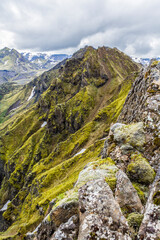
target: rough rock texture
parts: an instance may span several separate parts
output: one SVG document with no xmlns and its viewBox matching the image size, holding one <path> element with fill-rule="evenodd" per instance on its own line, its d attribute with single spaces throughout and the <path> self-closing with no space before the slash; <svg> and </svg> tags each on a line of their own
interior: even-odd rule
<svg viewBox="0 0 160 240">
<path fill-rule="evenodd" d="M 151 240 L 160 239 L 160 181 L 160 104 L 160 64 L 155 63 L 153 62 L 147 69 L 143 69 L 133 85 L 131 90 L 128 95 L 117 123 L 111 126 L 108 138 L 106 139 L 102 153 L 102 158 L 111 157 L 116 163 L 119 168 L 125 172 L 126 172 L 133 185 L 137 192 L 132 198 L 133 200 L 137 195 L 143 200 L 143 204 L 145 204 L 144 197 L 148 199 L 143 212 L 144 216 L 138 213 L 138 208 L 135 213 L 134 211 L 129 214 L 127 219 L 131 229 L 134 229 L 134 234 L 133 239 L 140 239 Z M 117 191 L 119 184 L 118 176 L 121 171 L 117 172 L 117 186 L 116 190 L 115 197 L 123 209 L 123 203 L 125 206 L 125 202 L 129 201 L 130 196 L 127 196 L 125 201 L 125 195 L 127 195 L 127 185 L 125 188 L 125 182 L 121 181 L 121 193 Z M 150 185 L 150 190 L 148 194 L 148 185 Z M 119 198 L 124 199 L 120 202 Z M 138 231 L 139 225 L 140 226 L 139 234 Z M 124 211 L 125 214 L 129 212 Z M 155 171 L 156 173 L 156 179 L 155 176 Z"/>
<path fill-rule="evenodd" d="M 145 207 L 144 216 L 139 232 L 138 239 L 153 240 L 160 239 L 160 202 L 159 200 L 160 184 L 159 185 L 160 178 L 160 122 L 160 64 L 152 62 L 148 69 L 144 69 L 134 83 L 132 88 L 127 98 L 123 109 L 118 120 L 124 123 L 128 123 L 140 121 L 144 121 L 146 141 L 145 146 L 143 152 L 143 156 L 148 160 L 150 165 L 156 170 L 157 174 L 154 182 L 150 187 L 150 191 L 147 203 Z M 145 166 L 152 171 L 150 167 L 146 161 L 142 161 L 138 163 L 144 171 Z M 144 180 L 144 176 L 142 176 L 145 171 L 139 172 L 139 181 L 141 181 L 140 178 Z M 138 174 L 135 167 L 133 174 L 136 175 Z M 151 174 L 147 174 L 146 177 L 150 179 Z M 149 183 L 153 182 L 153 176 L 152 179 Z"/>
<path fill-rule="evenodd" d="M 60 225 L 60 226 L 56 232 L 55 232 L 51 238 L 51 240 L 61 240 L 65 239 L 72 240 L 77 239 L 78 233 L 78 226 L 79 220 L 77 215 L 72 216 L 66 223 Z"/>
<path fill-rule="evenodd" d="M 139 122 L 137 123 L 133 123 L 128 125 L 119 123 L 117 123 L 111 126 L 108 138 L 106 139 L 103 150 L 102 151 L 102 158 L 104 158 L 108 156 L 112 158 L 117 164 L 121 169 L 125 170 L 127 166 L 130 161 L 130 154 L 136 151 L 143 151 L 145 143 L 145 135 L 144 126 L 143 122 Z"/>
<path fill-rule="evenodd" d="M 115 239 L 119 240 L 124 239 L 131 239 L 129 236 L 129 228 L 126 220 L 122 213 L 118 204 L 115 200 L 112 192 L 110 188 L 107 183 L 103 180 L 92 180 L 87 183 L 79 189 L 79 193 L 80 225 L 78 240 L 93 239 Z"/>
<path fill-rule="evenodd" d="M 46 216 L 42 222 L 32 233 L 28 233 L 26 237 L 27 240 L 33 239 L 36 240 L 49 240 L 53 236 L 53 239 L 58 239 L 55 237 L 60 236 L 60 233 L 65 234 L 69 236 L 74 236 L 76 235 L 78 230 L 77 226 L 78 220 L 78 202 L 73 201 L 73 202 L 64 203 L 59 206 L 53 208 L 50 213 Z M 53 234 L 55 231 L 55 235 L 53 235 Z M 74 216 L 73 218 L 71 217 Z M 74 228 L 73 226 L 74 223 Z M 62 238 L 57 238 L 60 239 Z"/>
<path fill-rule="evenodd" d="M 77 239 L 80 240 L 105 240 L 159 240 L 160 238 L 160 129 L 160 65 L 153 62 L 147 69 L 143 69 L 139 76 L 136 80 L 127 98 L 120 116 L 118 122 L 105 130 L 103 128 L 103 138 L 109 132 L 102 151 L 102 160 L 99 154 L 101 150 L 96 151 L 94 159 L 90 151 L 95 151 L 95 146 L 89 147 L 83 146 L 85 140 L 80 143 L 79 134 L 77 143 L 71 151 L 66 166 L 63 161 L 63 156 L 58 160 L 63 162 L 51 176 L 40 171 L 40 180 L 37 185 L 42 183 L 42 187 L 46 187 L 42 178 L 50 178 L 46 182 L 46 186 L 54 185 L 53 177 L 63 185 L 70 175 L 77 171 L 78 173 L 77 165 L 81 163 L 79 156 L 75 157 L 74 153 L 79 145 L 86 148 L 83 160 L 83 168 L 76 183 L 77 176 L 72 178 L 72 184 L 66 185 L 65 190 L 59 189 L 59 195 L 53 195 L 55 198 L 48 207 L 47 199 L 42 206 L 46 204 L 45 217 L 38 227 L 31 233 L 27 234 L 26 239 L 43 240 L 60 240 L 64 239 L 73 240 Z M 66 105 L 60 104 L 56 104 L 47 123 L 52 130 L 55 123 L 57 126 L 52 133 L 58 133 L 65 129 L 73 133 L 83 125 L 85 119 L 70 116 L 65 119 L 66 109 L 69 113 L 73 112 L 73 108 L 67 108 L 67 103 L 70 98 L 66 98 Z M 87 86 L 84 76 L 91 79 L 100 76 L 102 81 L 94 84 L 98 90 L 108 79 L 108 72 L 96 70 L 94 65 L 89 69 L 88 65 L 85 65 L 86 71 L 82 72 L 82 79 L 78 80 L 76 73 L 71 81 L 79 82 L 81 86 Z M 79 51 L 74 57 L 72 61 L 65 64 L 67 79 L 67 86 L 71 78 L 70 70 L 75 67 L 80 63 L 83 52 Z M 50 109 L 49 102 L 44 99 L 39 106 L 43 112 L 46 108 Z M 108 112 L 102 112 L 99 116 L 103 117 L 104 123 L 109 116 Z M 68 142 L 66 149 L 63 145 L 56 149 L 57 152 L 65 152 L 68 147 Z M 56 82 L 55 86 L 57 87 L 64 82 L 64 75 L 61 81 Z M 67 165 L 73 166 L 73 171 L 67 171 Z M 62 90 L 62 88 L 57 88 L 57 98 Z M 87 109 L 92 108 L 90 100 Z M 52 165 L 52 160 L 51 158 L 46 160 Z M 13 214 L 9 212 L 13 208 L 8 208 L 9 216 Z M 55 91 L 48 91 L 48 96 Z M 58 176 L 65 176 L 65 181 Z M 43 161 L 41 168 L 46 167 Z M 76 114 L 81 111 L 77 107 Z M 16 202 L 15 197 L 11 206 Z M 73 93 L 77 91 L 79 83 Z M 91 134 L 89 138 L 98 132 Z M 50 156 L 56 159 L 54 154 Z M 86 103 L 81 104 L 84 108 Z M 50 145 L 50 138 L 47 140 Z M 97 122 L 97 118 L 92 122 Z M 77 103 L 76 99 L 73 106 Z M 84 159 L 88 156 L 89 160 Z M 99 147 L 102 147 L 103 141 Z"/>
<path fill-rule="evenodd" d="M 156 65 L 151 64 L 147 69 L 143 69 L 138 77 L 135 81 L 130 92 L 129 93 L 122 111 L 119 117 L 119 122 L 127 123 L 135 122 L 139 122 L 144 121 L 146 141 L 145 148 L 143 152 L 145 157 L 150 160 L 150 164 L 157 170 L 159 165 L 160 147 L 160 79 L 160 64 Z"/>
<path fill-rule="evenodd" d="M 135 189 L 127 176 L 123 171 L 119 170 L 116 175 L 117 179 L 116 189 L 115 194 L 115 199 L 119 204 L 121 208 L 125 208 L 124 207 L 128 209 L 132 212 L 134 211 L 137 212 L 143 212 L 143 207 L 136 190 Z"/>
<path fill-rule="evenodd" d="M 112 127 L 112 132 L 114 132 L 114 141 L 121 144 L 121 149 L 127 142 L 127 145 L 129 145 L 133 148 L 142 149 L 145 143 L 145 138 L 144 131 L 143 122 L 140 122 L 129 125 L 123 125 L 117 126 L 117 127 L 113 129 Z M 115 127 L 114 125 L 113 127 Z"/>
<path fill-rule="evenodd" d="M 102 151 L 102 159 L 90 163 L 80 172 L 79 177 L 73 189 L 68 194 L 76 203 L 75 208 L 67 203 L 65 203 L 65 198 L 58 207 L 54 207 L 39 227 L 37 231 L 36 240 L 43 239 L 55 240 L 58 239 L 74 239 L 83 240 L 92 239 L 127 240 L 131 239 L 136 240 L 156 240 L 160 239 L 160 165 L 159 159 L 160 153 L 160 83 L 160 64 L 156 65 L 152 64 L 148 69 L 143 69 L 133 85 L 124 105 L 123 109 L 119 118 L 119 122 L 111 126 L 110 130 Z M 79 205 L 79 213 L 77 212 Z"/>
<path fill-rule="evenodd" d="M 139 232 L 139 239 L 143 239 L 147 240 L 150 239 L 155 240 L 160 239 L 160 200 L 158 203 L 154 202 L 157 192 L 160 192 L 160 168 L 159 168 L 154 182 L 153 183 L 150 188 L 150 192 L 149 196 L 145 209 L 144 219 L 143 219 Z"/>
<path fill-rule="evenodd" d="M 101 161 L 103 160 L 101 160 L 89 163 L 84 169 L 80 172 L 79 177 L 75 185 L 75 187 L 79 189 L 82 186 L 86 183 L 91 180 L 100 179 L 107 179 L 111 181 L 115 178 L 116 173 L 118 170 L 118 169 L 115 165 L 113 161 L 111 159 L 107 161 L 108 160 Z"/>
</svg>

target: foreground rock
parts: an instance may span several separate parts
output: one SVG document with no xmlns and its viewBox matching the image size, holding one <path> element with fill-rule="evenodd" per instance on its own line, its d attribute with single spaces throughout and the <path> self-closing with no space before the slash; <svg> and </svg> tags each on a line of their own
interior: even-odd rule
<svg viewBox="0 0 160 240">
<path fill-rule="evenodd" d="M 146 240 L 150 239 L 155 240 L 160 239 L 160 167 L 159 170 L 155 179 L 155 180 L 151 186 L 150 190 L 150 194 L 145 208 L 144 218 L 141 225 L 139 232 L 139 239 Z"/>
<path fill-rule="evenodd" d="M 78 226 L 79 220 L 77 215 L 72 216 L 66 223 L 60 225 L 59 229 L 55 232 L 51 238 L 51 240 L 60 240 L 67 239 L 72 240 L 77 239 L 78 233 Z"/>
<path fill-rule="evenodd" d="M 121 208 L 125 208 L 129 210 L 127 211 L 134 212 L 138 212 L 142 213 L 143 211 L 143 207 L 136 190 L 135 189 L 127 176 L 122 170 L 118 171 L 116 175 L 117 179 L 116 189 L 115 194 L 115 199 L 119 204 Z"/>
<path fill-rule="evenodd" d="M 68 237 L 73 237 L 73 239 L 77 235 L 78 229 L 78 202 L 74 201 L 72 202 L 64 203 L 59 206 L 53 208 L 50 213 L 49 213 L 38 227 L 32 233 L 28 233 L 26 237 L 27 240 L 33 239 L 36 240 L 48 240 L 53 239 L 51 240 L 60 239 L 72 239 Z"/>
<path fill-rule="evenodd" d="M 115 200 L 112 192 L 110 188 L 107 183 L 103 180 L 94 180 L 89 182 L 79 189 L 80 224 L 78 240 L 97 239 L 115 239 L 119 240 L 130 239 L 130 231 L 126 220 L 122 213 L 118 204 Z"/>
</svg>

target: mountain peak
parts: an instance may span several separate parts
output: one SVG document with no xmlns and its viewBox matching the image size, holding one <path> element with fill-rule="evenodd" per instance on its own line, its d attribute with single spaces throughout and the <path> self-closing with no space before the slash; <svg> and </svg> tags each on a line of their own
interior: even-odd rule
<svg viewBox="0 0 160 240">
<path fill-rule="evenodd" d="M 3 51 L 7 51 L 12 50 L 10 48 L 6 47 L 5 47 L 1 50 Z"/>
<path fill-rule="evenodd" d="M 87 46 L 87 45 L 83 48 L 81 48 L 73 54 L 72 58 L 76 58 L 76 59 L 80 58 L 78 59 L 82 58 L 83 58 L 83 57 L 88 50 L 90 50 L 88 51 L 95 49 L 91 46 Z"/>
</svg>

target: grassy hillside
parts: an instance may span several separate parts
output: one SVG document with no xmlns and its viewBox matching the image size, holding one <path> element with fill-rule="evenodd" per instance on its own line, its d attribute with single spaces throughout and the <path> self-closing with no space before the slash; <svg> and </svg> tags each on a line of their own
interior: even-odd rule
<svg viewBox="0 0 160 240">
<path fill-rule="evenodd" d="M 76 181 L 79 173 L 87 163 L 96 160 L 100 158 L 100 153 L 104 143 L 104 139 L 107 135 L 110 124 L 116 122 L 132 84 L 140 67 L 127 56 L 118 50 L 103 47 L 96 50 L 91 47 L 88 47 L 77 52 L 76 54 L 57 70 L 53 69 L 39 77 L 36 81 L 26 87 L 31 90 L 36 84 L 36 93 L 31 104 L 24 107 L 12 117 L 0 125 L 0 158 L 4 165 L 5 176 L 2 183 L 0 191 L 0 204 L 1 208 L 9 199 L 11 202 L 3 215 L 6 222 L 10 226 L 6 232 L 0 234 L 2 240 L 11 237 L 19 240 L 27 231 L 32 231 L 44 217 L 38 210 L 37 205 L 43 208 L 44 214 L 47 210 L 50 201 L 55 198 L 60 199 L 66 191 L 72 188 Z M 16 92 L 9 99 L 18 99 L 18 94 L 24 94 L 24 90 Z M 75 156 L 82 148 L 84 152 Z M 44 83 L 48 84 L 46 87 Z"/>
</svg>

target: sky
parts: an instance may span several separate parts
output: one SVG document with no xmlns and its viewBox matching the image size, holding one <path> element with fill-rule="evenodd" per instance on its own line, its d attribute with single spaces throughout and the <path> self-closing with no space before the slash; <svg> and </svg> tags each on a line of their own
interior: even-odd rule
<svg viewBox="0 0 160 240">
<path fill-rule="evenodd" d="M 18 49 L 20 51 L 44 52 L 51 51 L 55 53 L 66 53 L 71 54 L 78 49 L 87 45 L 90 45 L 96 48 L 99 46 L 116 47 L 127 54 L 132 56 L 143 57 L 153 57 L 160 56 L 160 0 L 0 0 L 0 48 L 6 47 Z"/>
</svg>

